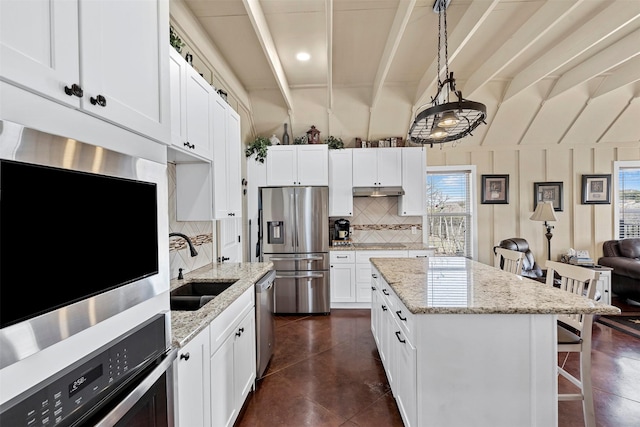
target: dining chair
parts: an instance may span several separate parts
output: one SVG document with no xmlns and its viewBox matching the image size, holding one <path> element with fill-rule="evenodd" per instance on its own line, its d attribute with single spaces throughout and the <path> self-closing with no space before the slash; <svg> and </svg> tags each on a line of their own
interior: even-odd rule
<svg viewBox="0 0 640 427">
<path fill-rule="evenodd" d="M 562 362 L 558 364 L 558 374 L 565 378 L 581 391 L 577 393 L 558 393 L 558 401 L 582 400 L 584 423 L 586 427 L 596 427 L 591 377 L 591 342 L 593 315 L 583 314 L 559 314 L 557 329 L 557 353 L 567 353 Z M 560 289 L 564 291 L 594 299 L 596 288 L 595 284 L 599 277 L 599 272 L 578 266 L 551 261 L 547 261 L 547 286 L 554 286 L 554 274 L 560 277 Z M 579 370 L 579 378 L 564 369 L 570 353 L 579 353 L 580 357 Z"/>
<path fill-rule="evenodd" d="M 522 271 L 525 254 L 522 252 L 507 249 L 499 247 L 494 248 L 495 256 L 495 265 L 505 271 L 507 271 L 518 275 L 522 275 Z"/>
</svg>

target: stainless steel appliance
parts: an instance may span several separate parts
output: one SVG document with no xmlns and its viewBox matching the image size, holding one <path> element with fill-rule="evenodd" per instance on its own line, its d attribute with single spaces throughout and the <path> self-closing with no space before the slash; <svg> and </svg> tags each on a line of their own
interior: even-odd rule
<svg viewBox="0 0 640 427">
<path fill-rule="evenodd" d="M 3 404 L 0 408 L 0 425 L 20 427 L 47 425 L 66 426 L 109 426 L 164 427 L 173 426 L 174 412 L 172 405 L 173 399 L 173 362 L 176 357 L 176 350 L 167 350 L 168 339 L 166 335 L 169 314 L 159 315 L 136 327 L 116 340 L 74 363 L 62 372 L 49 378 L 26 392 Z"/>
<path fill-rule="evenodd" d="M 173 379 L 170 366 L 169 277 L 169 257 L 166 164 L 112 151 L 73 139 L 46 133 L 7 121 L 0 121 L 0 385 L 0 411 L 3 425 L 18 425 L 3 420 L 25 401 L 36 402 L 29 396 L 38 395 L 39 407 L 24 413 L 23 420 L 44 421 L 41 425 L 67 425 L 75 418 L 67 412 L 81 401 L 83 413 L 94 413 L 92 397 L 103 387 L 105 379 L 113 385 L 118 382 L 105 363 L 94 360 L 127 336 L 155 319 L 154 332 L 135 339 L 136 345 L 122 344 L 132 358 L 138 342 L 155 339 L 151 359 L 117 366 L 137 374 L 126 375 L 126 391 L 115 393 L 116 386 L 106 386 L 110 400 L 125 419 L 129 419 L 155 395 L 152 407 L 166 407 L 153 425 L 173 425 Z M 153 386 L 128 410 L 133 382 Z M 88 421 L 74 420 L 73 425 L 95 425 L 98 416 Z M 101 425 L 126 425 L 128 421 L 106 421 Z M 61 390 L 59 381 L 69 380 L 71 375 L 76 377 Z M 163 366 L 160 373 L 150 366 Z"/>
<path fill-rule="evenodd" d="M 273 354 L 275 344 L 274 333 L 274 286 L 276 271 L 271 271 L 266 274 L 255 284 L 256 332 L 256 381 L 262 378 Z"/>
<path fill-rule="evenodd" d="M 276 274 L 274 297 L 275 301 L 274 312 L 279 314 L 302 313 L 317 314 L 330 312 L 330 295 L 328 237 L 328 187 L 307 187 L 284 187 L 262 188 L 260 192 L 259 208 L 260 224 L 259 234 L 261 259 L 266 262 L 270 261 L 274 263 Z"/>
</svg>

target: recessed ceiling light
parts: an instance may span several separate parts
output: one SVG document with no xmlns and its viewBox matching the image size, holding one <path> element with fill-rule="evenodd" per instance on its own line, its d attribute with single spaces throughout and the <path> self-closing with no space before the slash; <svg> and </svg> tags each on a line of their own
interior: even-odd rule
<svg viewBox="0 0 640 427">
<path fill-rule="evenodd" d="M 300 61 L 308 61 L 310 58 L 310 54 L 306 52 L 300 52 L 296 54 L 296 59 Z"/>
</svg>

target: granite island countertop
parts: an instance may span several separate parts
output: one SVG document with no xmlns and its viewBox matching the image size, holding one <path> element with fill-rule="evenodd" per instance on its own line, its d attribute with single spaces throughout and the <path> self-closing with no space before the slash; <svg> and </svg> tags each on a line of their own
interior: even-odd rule
<svg viewBox="0 0 640 427">
<path fill-rule="evenodd" d="M 274 268 L 272 262 L 259 262 L 257 263 L 212 263 L 185 274 L 183 279 L 172 279 L 170 285 L 171 291 L 192 281 L 207 282 L 214 282 L 232 280 L 238 281 L 197 311 L 171 311 L 171 321 L 172 343 L 173 347 L 179 348 L 185 345 L 195 336 L 209 325 L 214 319 L 266 273 Z"/>
<path fill-rule="evenodd" d="M 592 314 L 614 315 L 621 313 L 619 308 L 569 293 L 534 280 L 510 273 L 488 265 L 461 257 L 431 257 L 427 258 L 371 258 L 371 262 L 409 310 L 415 314 Z"/>
</svg>

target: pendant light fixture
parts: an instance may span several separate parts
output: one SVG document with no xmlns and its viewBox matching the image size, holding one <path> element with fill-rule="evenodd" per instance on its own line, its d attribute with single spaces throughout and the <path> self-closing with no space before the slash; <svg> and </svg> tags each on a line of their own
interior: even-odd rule
<svg viewBox="0 0 640 427">
<path fill-rule="evenodd" d="M 449 72 L 446 10 L 451 0 L 435 0 L 433 11 L 439 14 L 438 37 L 438 52 L 437 75 L 438 87 L 436 95 L 432 98 L 431 106 L 418 113 L 409 131 L 409 136 L 412 142 L 423 144 L 441 144 L 463 138 L 471 133 L 481 123 L 485 123 L 486 113 L 486 108 L 484 104 L 464 99 L 461 91 L 456 90 L 453 72 Z M 441 67 L 441 49 L 444 45 L 444 51 L 445 81 L 440 81 Z M 455 95 L 457 100 L 450 100 L 450 95 Z"/>
</svg>

